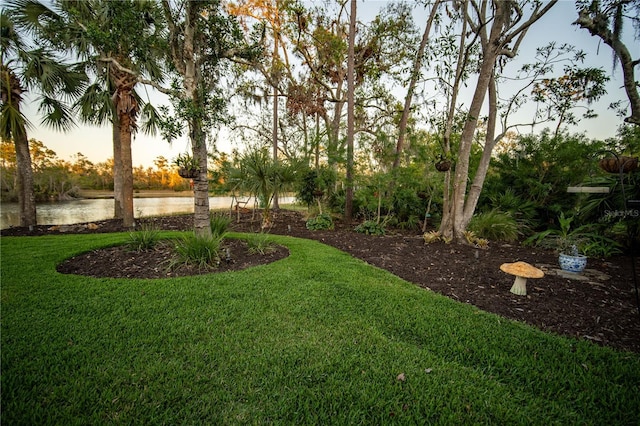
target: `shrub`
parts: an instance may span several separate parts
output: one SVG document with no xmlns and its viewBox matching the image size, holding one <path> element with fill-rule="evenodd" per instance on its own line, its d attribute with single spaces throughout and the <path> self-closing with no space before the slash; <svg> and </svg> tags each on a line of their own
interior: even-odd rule
<svg viewBox="0 0 640 426">
<path fill-rule="evenodd" d="M 379 223 L 375 221 L 371 220 L 367 220 L 362 223 L 355 228 L 355 232 L 362 233 L 369 235 L 384 235 L 386 231 L 385 230 L 385 225 L 383 221 L 383 223 Z"/>
<path fill-rule="evenodd" d="M 481 238 L 497 241 L 506 241 L 510 242 L 518 240 L 520 234 L 517 221 L 509 214 L 496 210 L 492 210 L 487 212 L 481 213 L 473 217 L 469 224 L 468 229 Z"/>
<path fill-rule="evenodd" d="M 175 247 L 175 255 L 170 264 L 170 270 L 181 265 L 194 265 L 200 268 L 215 267 L 219 265 L 220 261 L 220 257 L 221 247 L 223 239 L 219 236 L 215 237 L 203 237 L 192 234 L 177 240 Z"/>
<path fill-rule="evenodd" d="M 333 220 L 329 214 L 324 213 L 312 218 L 308 219 L 306 223 L 306 228 L 310 230 L 330 230 L 334 228 Z"/>
<path fill-rule="evenodd" d="M 420 220 L 418 216 L 414 215 L 409 215 L 406 221 L 399 222 L 397 225 L 398 228 L 410 230 L 414 230 L 418 228 L 420 224 Z"/>
<path fill-rule="evenodd" d="M 466 240 L 468 244 L 472 245 L 477 248 L 485 249 L 488 248 L 489 242 L 488 240 L 484 238 L 480 238 L 472 231 L 465 231 L 464 234 Z"/>
<path fill-rule="evenodd" d="M 425 244 L 429 244 L 440 241 L 441 239 L 441 235 L 439 232 L 435 231 L 428 231 L 430 232 L 426 232 L 423 234 L 423 238 L 425 242 Z"/>
<path fill-rule="evenodd" d="M 228 215 L 224 214 L 213 214 L 210 218 L 210 226 L 213 237 L 224 237 L 228 230 L 229 225 L 231 224 L 232 220 Z"/>
<path fill-rule="evenodd" d="M 127 242 L 127 245 L 130 249 L 138 252 L 152 249 L 156 244 L 160 238 L 160 231 L 154 224 L 142 223 L 140 229 L 129 233 L 129 238 Z"/>
<path fill-rule="evenodd" d="M 265 233 L 250 234 L 252 235 L 247 238 L 248 249 L 249 253 L 254 254 L 258 254 L 263 255 L 275 251 L 276 246 L 269 235 Z"/>
</svg>

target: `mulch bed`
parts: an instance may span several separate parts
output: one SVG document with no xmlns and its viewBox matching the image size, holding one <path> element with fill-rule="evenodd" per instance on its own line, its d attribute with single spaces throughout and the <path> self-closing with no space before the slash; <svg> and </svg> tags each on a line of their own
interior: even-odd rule
<svg viewBox="0 0 640 426">
<path fill-rule="evenodd" d="M 488 249 L 479 249 L 469 246 L 439 243 L 425 244 L 419 231 L 392 232 L 384 236 L 369 236 L 352 231 L 354 226 L 337 221 L 335 229 L 330 231 L 308 231 L 302 213 L 282 210 L 273 215 L 273 226 L 268 232 L 317 240 L 335 247 L 424 288 L 504 317 L 527 323 L 546 331 L 591 341 L 598 344 L 640 353 L 640 316 L 636 303 L 633 274 L 630 258 L 622 256 L 605 259 L 589 259 L 588 272 L 580 277 L 560 274 L 557 268 L 557 256 L 551 251 L 492 241 Z M 277 251 L 266 256 L 250 255 L 242 242 L 227 241 L 232 257 L 228 263 L 224 258 L 216 270 L 183 267 L 169 272 L 166 267 L 171 255 L 171 247 L 162 244 L 156 250 L 138 253 L 119 247 L 97 250 L 73 258 L 58 266 L 60 272 L 105 277 L 156 278 L 235 270 L 275 261 L 288 255 L 286 248 L 279 247 Z M 38 235 L 72 233 L 96 233 L 125 231 L 116 219 L 86 224 L 58 226 L 36 226 L 32 231 L 22 228 L 3 229 L 0 235 Z M 545 278 L 527 281 L 527 296 L 518 296 L 509 292 L 514 278 L 500 271 L 500 264 L 519 260 L 534 264 L 545 271 Z M 141 219 L 163 230 L 192 230 L 193 214 Z M 260 217 L 244 213 L 239 223 L 233 223 L 232 230 L 242 232 L 260 232 Z"/>
</svg>

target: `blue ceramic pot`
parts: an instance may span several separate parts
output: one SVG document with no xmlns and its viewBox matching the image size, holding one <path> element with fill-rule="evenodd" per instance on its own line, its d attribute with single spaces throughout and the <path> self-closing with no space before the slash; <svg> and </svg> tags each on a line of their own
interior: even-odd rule
<svg viewBox="0 0 640 426">
<path fill-rule="evenodd" d="M 583 255 L 569 255 L 560 253 L 559 258 L 559 262 L 561 269 L 568 272 L 579 273 L 583 271 L 586 267 L 587 263 L 587 257 Z"/>
</svg>

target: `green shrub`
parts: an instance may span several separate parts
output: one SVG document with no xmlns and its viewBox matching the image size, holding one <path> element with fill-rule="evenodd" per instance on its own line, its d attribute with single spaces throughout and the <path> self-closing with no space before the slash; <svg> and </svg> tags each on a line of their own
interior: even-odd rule
<svg viewBox="0 0 640 426">
<path fill-rule="evenodd" d="M 217 237 L 224 237 L 228 230 L 228 228 L 232 221 L 232 218 L 225 214 L 212 214 L 210 217 L 210 225 L 212 236 Z"/>
<path fill-rule="evenodd" d="M 129 238 L 127 242 L 127 245 L 130 249 L 138 252 L 153 249 L 160 238 L 160 230 L 153 224 L 143 223 L 138 230 L 129 233 Z"/>
<path fill-rule="evenodd" d="M 181 238 L 176 241 L 174 258 L 170 261 L 170 270 L 181 265 L 194 265 L 200 268 L 215 267 L 219 265 L 220 261 L 220 255 L 223 238 L 219 236 L 205 237 L 192 234 Z"/>
<path fill-rule="evenodd" d="M 418 228 L 420 224 L 420 220 L 418 216 L 414 215 L 409 215 L 406 220 L 407 221 L 398 222 L 396 226 L 399 228 L 403 229 L 412 230 L 418 229 Z"/>
<path fill-rule="evenodd" d="M 330 230 L 334 228 L 333 220 L 329 214 L 324 213 L 312 218 L 308 219 L 306 223 L 306 228 L 310 230 Z"/>
<path fill-rule="evenodd" d="M 507 242 L 517 241 L 520 235 L 518 223 L 509 213 L 505 213 L 497 210 L 492 210 L 487 212 L 481 213 L 473 217 L 469 223 L 468 230 L 472 232 L 479 237 L 495 241 L 509 241 Z"/>
<path fill-rule="evenodd" d="M 355 232 L 362 233 L 369 235 L 384 235 L 386 231 L 385 230 L 385 226 L 384 222 L 382 223 L 378 223 L 372 220 L 366 220 L 355 228 Z"/>
<path fill-rule="evenodd" d="M 252 234 L 247 238 L 248 249 L 249 253 L 254 254 L 258 254 L 263 255 L 275 251 L 276 245 L 268 234 L 264 233 L 258 233 Z"/>
</svg>

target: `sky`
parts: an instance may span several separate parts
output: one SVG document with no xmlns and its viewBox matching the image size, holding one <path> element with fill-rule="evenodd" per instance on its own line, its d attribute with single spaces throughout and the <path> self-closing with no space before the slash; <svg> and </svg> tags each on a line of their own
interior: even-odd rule
<svg viewBox="0 0 640 426">
<path fill-rule="evenodd" d="M 551 11 L 532 27 L 519 51 L 520 60 L 533 57 L 536 47 L 543 46 L 553 41 L 572 44 L 588 53 L 583 66 L 603 67 L 609 75 L 612 68 L 612 50 L 592 36 L 585 30 L 571 24 L 577 17 L 573 1 L 561 0 Z M 33 127 L 29 131 L 29 138 L 40 140 L 63 160 L 72 161 L 74 155 L 81 153 L 93 163 L 103 162 L 113 156 L 110 126 L 80 126 L 66 133 L 61 133 L 39 125 L 41 119 L 37 114 L 37 105 L 31 102 L 25 112 Z M 569 132 L 584 132 L 589 139 L 603 139 L 615 136 L 617 128 L 622 124 L 622 119 L 606 108 L 611 102 L 628 99 L 622 87 L 622 73 L 619 65 L 607 86 L 607 95 L 591 106 L 600 114 L 597 118 L 583 121 L 576 127 L 569 127 Z M 189 142 L 183 137 L 170 144 L 164 141 L 159 135 L 154 137 L 139 133 L 134 136 L 132 144 L 133 166 L 153 167 L 155 158 L 162 156 L 171 161 L 180 153 L 189 150 Z M 374 11 L 386 4 L 381 0 L 365 0 L 359 4 L 359 19 Z M 634 58 L 640 57 L 640 43 L 633 42 L 633 28 L 625 28 L 625 41 Z M 230 152 L 233 147 L 227 132 L 223 129 L 218 135 L 217 150 Z M 149 90 L 150 98 L 157 107 L 159 102 L 167 104 L 166 98 L 156 92 Z M 423 26 L 427 15 L 417 10 L 416 15 L 416 24 Z M 523 122 L 527 117 L 527 112 L 523 111 Z M 540 131 L 546 126 L 541 126 L 533 131 Z M 468 85 L 473 88 L 473 79 Z M 545 125 L 552 128 L 552 124 Z"/>
</svg>

